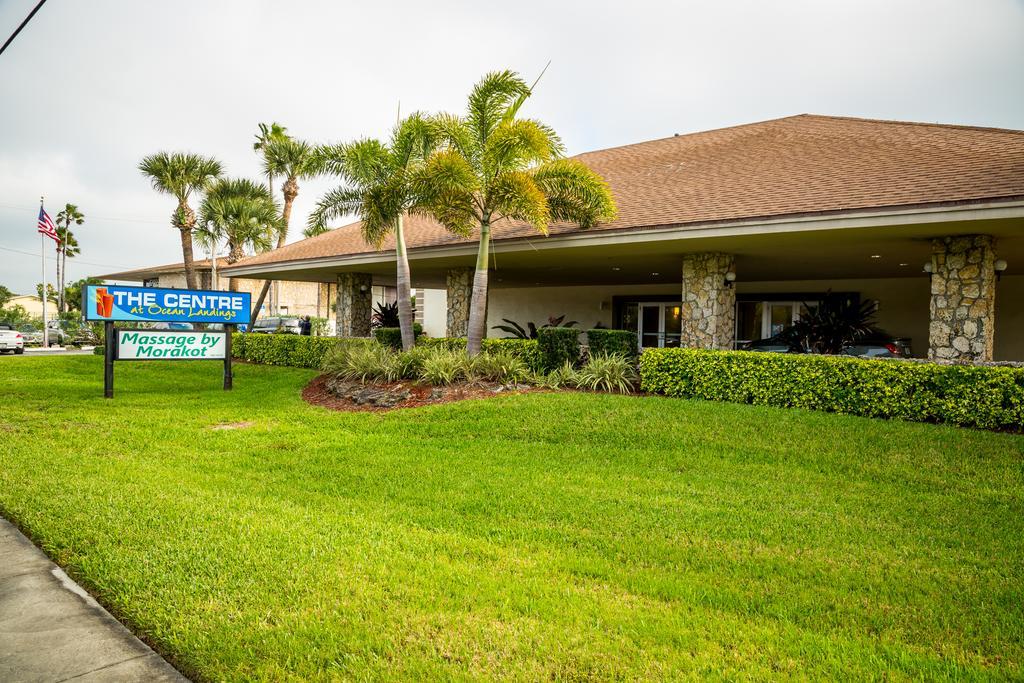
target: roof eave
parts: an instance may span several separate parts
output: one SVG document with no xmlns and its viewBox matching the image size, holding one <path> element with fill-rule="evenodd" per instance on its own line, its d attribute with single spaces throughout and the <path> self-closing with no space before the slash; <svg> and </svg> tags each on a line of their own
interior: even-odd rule
<svg viewBox="0 0 1024 683">
<path fill-rule="evenodd" d="M 661 241 L 698 238 L 870 227 L 886 224 L 895 226 L 923 222 L 942 222 L 985 219 L 1024 218 L 1024 195 L 911 205 L 851 209 L 703 222 L 634 226 L 596 231 L 581 231 L 544 237 L 521 237 L 492 240 L 494 252 L 509 252 L 527 249 L 557 248 L 569 245 L 608 244 L 627 242 Z M 253 265 L 239 264 L 221 269 L 222 275 L 234 277 L 256 276 L 276 272 L 335 266 L 341 268 L 350 268 L 394 260 L 395 250 L 373 251 L 350 254 L 267 262 Z M 475 242 L 414 247 L 409 249 L 409 260 L 458 256 L 476 254 L 477 246 Z M 985 216 L 975 216 L 975 212 L 983 212 Z"/>
</svg>

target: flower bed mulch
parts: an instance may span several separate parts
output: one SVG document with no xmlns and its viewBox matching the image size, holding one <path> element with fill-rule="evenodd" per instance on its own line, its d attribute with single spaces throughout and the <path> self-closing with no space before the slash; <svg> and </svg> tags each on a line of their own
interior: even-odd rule
<svg viewBox="0 0 1024 683">
<path fill-rule="evenodd" d="M 442 387 L 434 387 L 409 381 L 364 383 L 355 381 L 340 381 L 321 374 L 312 380 L 302 391 L 302 397 L 307 403 L 333 410 L 361 412 L 378 412 L 440 404 L 469 399 L 478 399 L 540 390 L 526 385 L 472 384 L 460 384 Z"/>
</svg>

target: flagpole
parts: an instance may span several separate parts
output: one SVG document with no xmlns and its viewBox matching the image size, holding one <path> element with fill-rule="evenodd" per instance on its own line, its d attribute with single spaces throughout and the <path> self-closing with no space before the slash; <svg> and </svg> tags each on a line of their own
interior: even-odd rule
<svg viewBox="0 0 1024 683">
<path fill-rule="evenodd" d="M 46 294 L 46 279 L 45 256 L 45 243 L 46 235 L 40 233 L 41 245 L 41 260 L 42 282 L 41 288 L 42 310 L 43 338 L 43 349 L 49 349 L 48 336 Z M 43 210 L 43 198 L 41 195 L 40 203 L 41 211 Z"/>
</svg>

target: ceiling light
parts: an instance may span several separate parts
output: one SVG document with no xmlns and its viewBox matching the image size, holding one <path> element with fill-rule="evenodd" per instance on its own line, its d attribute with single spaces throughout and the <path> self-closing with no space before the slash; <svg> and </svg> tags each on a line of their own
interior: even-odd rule
<svg viewBox="0 0 1024 683">
<path fill-rule="evenodd" d="M 881 256 L 880 254 L 874 254 L 869 257 L 873 259 L 877 259 L 881 258 Z"/>
<path fill-rule="evenodd" d="M 905 262 L 897 264 L 902 267 L 905 267 L 909 265 L 909 263 L 906 263 Z"/>
</svg>

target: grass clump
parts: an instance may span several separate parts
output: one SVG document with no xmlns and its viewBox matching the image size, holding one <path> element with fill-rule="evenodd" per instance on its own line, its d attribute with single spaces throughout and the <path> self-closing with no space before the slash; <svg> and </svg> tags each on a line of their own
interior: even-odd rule
<svg viewBox="0 0 1024 683">
<path fill-rule="evenodd" d="M 452 350 L 441 348 L 426 349 L 422 357 L 418 378 L 431 385 L 438 386 L 444 386 L 452 384 L 466 377 L 467 357 L 465 351 Z"/>
<path fill-rule="evenodd" d="M 464 374 L 468 381 L 477 381 L 492 382 L 504 384 L 515 384 L 527 381 L 531 374 L 530 369 L 527 364 L 521 357 L 505 351 L 481 353 L 471 358 L 466 358 Z"/>
<path fill-rule="evenodd" d="M 598 353 L 590 356 L 586 364 L 576 373 L 575 380 L 577 387 L 597 391 L 607 391 L 617 393 L 632 393 L 638 378 L 636 367 L 633 361 L 617 354 Z"/>
</svg>

